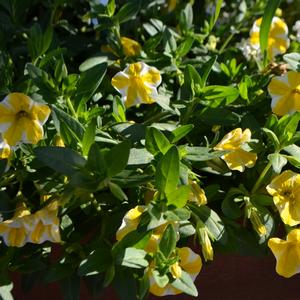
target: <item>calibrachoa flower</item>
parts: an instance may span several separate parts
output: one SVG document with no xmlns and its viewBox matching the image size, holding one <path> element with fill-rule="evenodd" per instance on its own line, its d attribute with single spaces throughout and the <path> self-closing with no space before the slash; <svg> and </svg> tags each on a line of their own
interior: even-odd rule
<svg viewBox="0 0 300 300">
<path fill-rule="evenodd" d="M 257 159 L 256 153 L 252 153 L 247 151 L 243 149 L 250 140 L 251 138 L 251 132 L 249 129 L 245 129 L 243 132 L 241 128 L 236 128 L 224 136 L 222 140 L 213 148 L 216 150 L 224 150 L 230 152 L 220 157 L 226 162 L 228 167 L 232 170 L 236 170 L 242 172 L 244 171 L 246 167 L 250 168 L 254 166 Z"/>
<path fill-rule="evenodd" d="M 289 46 L 290 42 L 288 36 L 288 28 L 285 22 L 281 19 L 277 17 L 273 17 L 268 37 L 268 49 L 267 47 L 269 58 L 273 59 L 276 55 L 285 53 Z M 258 18 L 254 23 L 250 32 L 250 38 L 249 42 L 252 48 L 258 50 L 260 49 L 260 36 L 259 38 L 260 31 L 260 27 L 262 22 L 262 18 Z"/>
<path fill-rule="evenodd" d="M 286 241 L 279 238 L 273 238 L 269 239 L 268 244 L 269 247 L 273 253 L 277 261 L 276 266 L 276 271 L 278 274 L 288 278 L 300 272 L 300 229 L 292 229 L 287 236 Z"/>
<path fill-rule="evenodd" d="M 123 49 L 124 53 L 127 57 L 131 57 L 136 56 L 140 54 L 142 48 L 140 44 L 136 41 L 132 39 L 125 37 L 121 37 L 121 42 Z"/>
<path fill-rule="evenodd" d="M 146 207 L 144 206 L 137 206 L 134 208 L 129 210 L 125 215 L 122 221 L 122 223 L 118 230 L 116 234 L 116 238 L 118 242 L 119 241 L 123 239 L 128 233 L 137 229 L 138 224 L 139 224 L 142 213 L 145 211 Z"/>
<path fill-rule="evenodd" d="M 55 243 L 61 242 L 60 234 L 59 229 L 59 219 L 57 216 L 57 202 L 54 202 L 46 207 L 36 212 L 33 216 L 34 228 L 30 233 L 28 237 L 28 241 L 34 243 L 39 244 L 48 241 Z"/>
<path fill-rule="evenodd" d="M 6 159 L 10 157 L 12 152 L 11 148 L 7 143 L 5 140 L 1 140 L 1 137 L 0 139 L 0 159 Z"/>
<path fill-rule="evenodd" d="M 203 256 L 205 260 L 206 261 L 211 260 L 212 262 L 214 255 L 214 253 L 213 248 L 211 244 L 211 241 L 209 237 L 208 232 L 204 224 L 198 224 L 197 227 L 198 238 L 201 245 L 201 248 Z"/>
<path fill-rule="evenodd" d="M 189 184 L 191 188 L 191 191 L 189 197 L 189 201 L 193 202 L 200 206 L 200 205 L 204 205 L 207 204 L 207 199 L 204 190 L 198 185 L 196 181 L 190 180 L 189 179 Z"/>
<path fill-rule="evenodd" d="M 280 214 L 282 221 L 286 224 L 290 226 L 294 226 L 300 223 L 300 174 L 295 173 L 289 170 L 282 173 L 274 178 L 271 182 L 266 188 L 269 194 L 273 196 L 273 200 Z"/>
<path fill-rule="evenodd" d="M 180 278 L 182 270 L 188 273 L 194 281 L 201 270 L 202 266 L 202 261 L 200 256 L 187 247 L 183 247 L 178 249 L 179 261 L 170 267 L 170 272 L 174 279 Z M 185 292 L 173 287 L 169 282 L 164 288 L 159 287 L 155 281 L 152 273 L 153 271 L 151 267 L 150 267 L 148 272 L 149 276 L 150 287 L 149 292 L 157 296 L 176 295 Z"/>
<path fill-rule="evenodd" d="M 122 96 L 122 99 L 126 107 L 130 107 L 141 103 L 150 104 L 154 102 L 156 97 L 158 96 L 157 89 L 156 89 L 161 82 L 161 76 L 158 70 L 154 67 L 149 66 L 143 62 L 136 62 L 138 63 L 131 64 L 123 71 L 117 73 L 112 79 L 112 84 L 116 90 L 120 92 Z"/>
<path fill-rule="evenodd" d="M 5 244 L 8 246 L 22 247 L 25 243 L 29 242 L 33 243 L 38 244 L 42 243 L 47 240 L 52 242 L 57 243 L 61 241 L 60 237 L 59 228 L 59 220 L 57 216 L 57 204 L 53 203 L 33 214 L 32 215 L 23 203 L 18 207 L 16 212 L 12 219 L 7 220 L 0 223 L 0 235 L 4 240 Z"/>
<path fill-rule="evenodd" d="M 33 100 L 23 93 L 11 93 L 5 97 L 3 101 L 0 104 L 0 131 L 3 137 L 10 146 L 14 146 L 20 143 L 28 143 L 35 144 L 43 138 L 43 127 L 42 127 L 49 117 L 50 112 L 50 108 L 46 105 L 34 102 Z"/>
<path fill-rule="evenodd" d="M 0 235 L 4 241 L 7 246 L 20 247 L 24 246 L 24 244 L 28 242 L 27 233 L 28 235 L 28 230 L 31 224 L 30 220 L 28 217 L 30 214 L 29 209 L 28 211 L 23 203 L 18 206 L 16 211 L 12 219 L 6 220 L 0 223 Z"/>
<path fill-rule="evenodd" d="M 128 211 L 125 215 L 122 221 L 121 225 L 117 231 L 116 236 L 116 240 L 119 241 L 123 239 L 127 234 L 137 229 L 138 226 L 140 222 L 142 213 L 146 210 L 146 206 L 136 206 L 136 207 Z M 163 234 L 167 226 L 170 222 L 166 222 L 161 225 L 154 228 L 148 242 L 147 243 L 144 249 L 147 252 L 155 252 Z M 177 233 L 179 225 L 178 222 L 172 222 Z M 178 237 L 179 239 L 179 234 Z"/>
<path fill-rule="evenodd" d="M 290 71 L 282 76 L 277 76 L 273 77 L 268 87 L 268 91 L 272 98 L 271 106 L 274 113 L 279 116 L 282 116 L 286 114 L 291 114 L 297 111 L 300 111 L 300 72 Z"/>
</svg>

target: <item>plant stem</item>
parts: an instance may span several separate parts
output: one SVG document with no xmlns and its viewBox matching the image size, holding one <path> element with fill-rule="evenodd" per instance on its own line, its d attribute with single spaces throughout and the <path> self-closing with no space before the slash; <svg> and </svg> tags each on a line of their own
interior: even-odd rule
<svg viewBox="0 0 300 300">
<path fill-rule="evenodd" d="M 270 160 L 263 170 L 256 182 L 251 191 L 251 194 L 255 193 L 260 186 L 266 175 L 270 168 L 272 164 Z"/>
<path fill-rule="evenodd" d="M 75 119 L 79 119 L 77 117 L 77 114 L 72 103 L 70 99 L 71 98 L 67 96 L 66 98 L 66 102 L 69 109 L 72 115 Z"/>
</svg>

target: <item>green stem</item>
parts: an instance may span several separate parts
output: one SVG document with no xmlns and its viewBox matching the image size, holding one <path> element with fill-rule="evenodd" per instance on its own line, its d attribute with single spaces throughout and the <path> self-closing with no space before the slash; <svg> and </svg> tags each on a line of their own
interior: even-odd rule
<svg viewBox="0 0 300 300">
<path fill-rule="evenodd" d="M 68 97 L 66 97 L 66 102 L 69 109 L 72 115 L 75 119 L 78 119 L 77 114 L 72 103 L 70 98 Z"/>
<path fill-rule="evenodd" d="M 266 165 L 264 169 L 257 180 L 251 191 L 251 194 L 253 194 L 257 191 L 265 177 L 267 173 L 272 165 L 271 161 L 269 161 L 267 165 Z"/>
<path fill-rule="evenodd" d="M 168 113 L 170 112 L 164 111 L 162 112 L 161 112 L 156 115 L 155 115 L 144 122 L 142 123 L 145 125 L 149 125 L 153 123 L 158 120 L 160 120 L 164 117 L 170 114 Z"/>
</svg>

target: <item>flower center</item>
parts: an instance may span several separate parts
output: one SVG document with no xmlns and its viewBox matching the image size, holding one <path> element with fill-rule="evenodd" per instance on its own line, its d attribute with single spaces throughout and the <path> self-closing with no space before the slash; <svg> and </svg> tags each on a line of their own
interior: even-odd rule
<svg viewBox="0 0 300 300">
<path fill-rule="evenodd" d="M 290 199 L 290 200 L 293 204 L 295 201 L 295 197 L 293 191 L 289 190 L 285 190 L 283 193 L 283 196 Z"/>
<path fill-rule="evenodd" d="M 23 110 L 19 111 L 16 115 L 16 119 L 18 119 L 18 120 L 22 118 L 29 118 L 29 113 Z"/>
<path fill-rule="evenodd" d="M 300 94 L 300 85 L 299 84 L 298 86 L 291 91 L 293 92 L 291 93 Z"/>
</svg>

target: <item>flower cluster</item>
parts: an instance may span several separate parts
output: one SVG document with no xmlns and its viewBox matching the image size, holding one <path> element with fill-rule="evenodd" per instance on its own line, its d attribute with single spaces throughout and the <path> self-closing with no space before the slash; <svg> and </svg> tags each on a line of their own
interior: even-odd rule
<svg viewBox="0 0 300 300">
<path fill-rule="evenodd" d="M 12 219 L 4 220 L 0 225 L 0 235 L 3 239 L 6 245 L 14 247 L 20 247 L 24 246 L 27 242 L 38 244 L 48 241 L 55 243 L 60 243 L 61 241 L 59 229 L 59 220 L 57 216 L 57 202 L 55 202 L 32 214 L 30 212 L 23 203 L 18 206 L 14 215 Z"/>
</svg>

